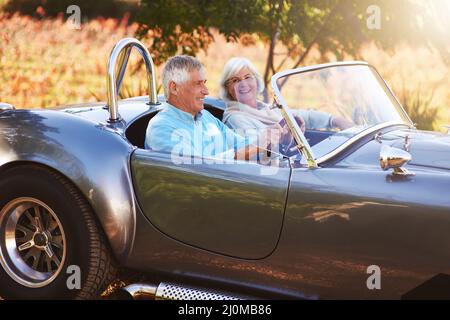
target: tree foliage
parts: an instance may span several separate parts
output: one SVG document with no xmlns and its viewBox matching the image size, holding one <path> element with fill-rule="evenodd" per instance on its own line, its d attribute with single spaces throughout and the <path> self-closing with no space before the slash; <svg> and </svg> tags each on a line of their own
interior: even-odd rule
<svg viewBox="0 0 450 320">
<path fill-rule="evenodd" d="M 39 17 L 44 11 L 46 16 L 54 17 L 61 13 L 65 14 L 68 7 L 72 5 L 76 5 L 80 7 L 82 16 L 83 18 L 108 17 L 121 18 L 126 13 L 130 13 L 132 18 L 135 16 L 138 10 L 138 0 L 133 0 L 129 1 L 123 0 L 97 0 L 93 1 L 89 0 L 5 0 L 6 3 L 2 9 L 6 12 L 13 13 L 18 12 L 35 17 Z"/>
<path fill-rule="evenodd" d="M 435 128 L 436 121 L 439 115 L 439 108 L 433 106 L 433 101 L 435 89 L 431 90 L 433 91 L 427 95 L 422 89 L 420 83 L 415 90 L 408 90 L 403 83 L 402 89 L 399 94 L 399 98 L 402 105 L 405 110 L 415 124 L 418 129 L 423 130 L 434 130 Z"/>
<path fill-rule="evenodd" d="M 141 23 L 138 36 L 144 37 L 148 35 L 154 39 L 152 49 L 157 63 L 161 63 L 174 54 L 179 53 L 194 55 L 201 50 L 207 50 L 209 44 L 214 40 L 210 30 L 214 28 L 224 35 L 228 41 L 236 41 L 242 34 L 254 34 L 269 45 L 264 80 L 268 82 L 272 74 L 282 69 L 300 66 L 313 48 L 317 49 L 323 58 L 327 53 L 333 53 L 339 61 L 346 54 L 359 59 L 359 50 L 365 42 L 372 41 L 384 49 L 392 48 L 401 41 L 418 44 L 435 44 L 429 36 L 429 30 L 424 27 L 424 6 L 420 2 L 408 0 L 251 0 L 217 0 L 213 1 L 203 0 L 142 0 L 141 13 L 137 20 Z M 369 28 L 368 21 L 374 13 L 369 10 L 375 6 L 379 9 L 380 29 Z M 278 43 L 282 43 L 288 52 L 276 52 Z M 274 56 L 280 57 L 277 64 Z M 286 61 L 295 61 L 287 66 Z"/>
</svg>

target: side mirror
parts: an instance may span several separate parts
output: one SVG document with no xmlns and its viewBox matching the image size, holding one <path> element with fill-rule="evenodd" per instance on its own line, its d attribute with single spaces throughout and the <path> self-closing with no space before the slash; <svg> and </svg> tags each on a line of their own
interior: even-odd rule
<svg viewBox="0 0 450 320">
<path fill-rule="evenodd" d="M 1 103 L 0 101 L 0 112 L 8 110 L 13 110 L 16 108 L 12 105 L 7 103 Z"/>
<path fill-rule="evenodd" d="M 380 153 L 380 165 L 383 170 L 393 169 L 393 175 L 409 176 L 416 175 L 401 166 L 406 165 L 411 159 L 411 154 L 406 151 L 396 148 L 385 145 L 382 145 Z"/>
</svg>

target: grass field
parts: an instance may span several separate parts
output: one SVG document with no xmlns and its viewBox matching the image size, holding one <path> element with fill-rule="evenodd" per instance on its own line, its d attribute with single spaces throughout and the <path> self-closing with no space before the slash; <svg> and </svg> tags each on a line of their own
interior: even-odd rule
<svg viewBox="0 0 450 320">
<path fill-rule="evenodd" d="M 137 26 L 125 20 L 107 19 L 95 19 L 83 24 L 80 30 L 68 29 L 63 16 L 55 19 L 47 19 L 35 20 L 25 16 L 7 16 L 0 12 L 0 101 L 13 104 L 19 108 L 38 108 L 89 101 L 106 100 L 106 64 L 111 49 L 118 39 L 128 36 L 133 36 Z M 441 61 L 438 55 L 425 48 L 415 48 L 399 45 L 395 52 L 389 54 L 368 44 L 362 51 L 363 57 L 377 68 L 399 96 L 404 91 L 409 94 L 418 93 L 423 100 L 432 99 L 428 106 L 439 108 L 439 119 L 434 126 L 436 130 L 443 124 L 450 123 L 450 83 L 449 70 Z M 216 40 L 209 48 L 207 54 L 202 52 L 197 56 L 204 64 L 208 72 L 208 84 L 212 95 L 218 94 L 218 83 L 223 66 L 228 59 L 234 56 L 245 56 L 253 61 L 262 74 L 264 70 L 267 48 L 260 42 L 248 47 L 238 43 L 227 43 L 224 38 L 216 35 Z M 144 90 L 144 71 L 142 70 L 131 78 L 126 76 L 125 85 L 130 91 L 141 94 Z M 314 64 L 316 58 L 313 54 L 305 64 Z M 330 55 L 329 60 L 334 61 L 334 57 Z"/>
</svg>

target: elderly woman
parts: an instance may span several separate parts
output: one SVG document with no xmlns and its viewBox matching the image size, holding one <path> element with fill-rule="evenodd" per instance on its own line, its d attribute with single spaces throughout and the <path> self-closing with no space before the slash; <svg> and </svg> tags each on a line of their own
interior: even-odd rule
<svg viewBox="0 0 450 320">
<path fill-rule="evenodd" d="M 282 116 L 278 109 L 270 109 L 269 105 L 257 100 L 257 95 L 261 93 L 264 89 L 264 84 L 262 78 L 259 74 L 254 66 L 248 59 L 240 57 L 236 57 L 229 60 L 226 64 L 223 71 L 220 82 L 221 87 L 220 96 L 225 101 L 227 106 L 222 119 L 225 124 L 230 128 L 243 130 L 254 129 L 258 130 L 269 127 L 277 127 L 278 123 L 282 122 Z M 298 109 L 300 110 L 292 110 L 302 130 L 309 129 L 323 128 L 330 129 L 336 127 L 342 130 L 352 126 L 350 122 L 341 117 L 334 117 L 330 114 L 313 110 Z"/>
</svg>

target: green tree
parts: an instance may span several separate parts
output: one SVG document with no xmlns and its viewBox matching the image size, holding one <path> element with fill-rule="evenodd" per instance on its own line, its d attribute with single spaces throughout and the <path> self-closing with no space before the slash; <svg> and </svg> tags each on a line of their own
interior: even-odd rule
<svg viewBox="0 0 450 320">
<path fill-rule="evenodd" d="M 68 7 L 72 5 L 76 5 L 80 7 L 83 20 L 87 18 L 93 18 L 101 16 L 106 17 L 122 18 L 126 12 L 130 14 L 132 19 L 135 16 L 139 6 L 138 7 L 139 0 L 98 0 L 94 1 L 88 0 L 0 0 L 0 8 L 6 12 L 13 13 L 17 12 L 36 17 L 40 16 L 37 12 L 37 8 L 41 7 L 45 13 L 45 16 L 54 17 L 61 13 L 65 14 Z M 4 3 L 2 9 L 2 1 Z"/>
<path fill-rule="evenodd" d="M 311 52 L 313 48 L 317 48 L 323 58 L 328 53 L 334 53 L 339 60 L 346 54 L 359 58 L 359 50 L 365 42 L 372 41 L 385 49 L 392 48 L 401 41 L 423 44 L 430 44 L 429 29 L 424 28 L 423 22 L 427 20 L 417 18 L 424 15 L 424 3 L 408 0 L 233 0 L 192 0 L 188 1 L 168 0 L 142 0 L 140 13 L 138 20 L 141 24 L 138 34 L 141 38 L 149 35 L 153 40 L 152 51 L 157 64 L 178 52 L 194 55 L 200 50 L 207 50 L 209 44 L 214 40 L 210 30 L 214 28 L 224 35 L 228 41 L 236 41 L 242 34 L 255 34 L 269 45 L 264 76 L 264 82 L 268 83 L 272 75 L 282 69 L 300 67 Z M 379 9 L 380 28 L 371 28 L 368 22 L 377 18 L 377 10 L 371 12 L 371 8 Z M 277 43 L 282 43 L 287 50 L 283 52 L 277 52 Z M 295 61 L 288 66 L 287 61 Z"/>
</svg>

